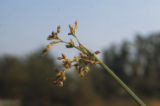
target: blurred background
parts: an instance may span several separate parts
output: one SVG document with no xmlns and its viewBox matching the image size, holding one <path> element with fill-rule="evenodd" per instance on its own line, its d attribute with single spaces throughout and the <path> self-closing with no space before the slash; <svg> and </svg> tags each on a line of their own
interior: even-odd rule
<svg viewBox="0 0 160 106">
<path fill-rule="evenodd" d="M 82 79 L 74 69 L 67 72 L 67 79 L 65 82 L 64 87 L 57 87 L 53 85 L 53 81 L 55 78 L 55 73 L 54 69 L 57 67 L 61 67 L 60 63 L 55 59 L 63 52 L 67 54 L 70 58 L 78 53 L 76 50 L 66 49 L 62 46 L 56 45 L 50 50 L 49 54 L 43 57 L 41 55 L 43 48 L 49 43 L 46 39 L 50 33 L 56 29 L 57 25 L 61 25 L 61 29 L 60 38 L 67 40 L 68 38 L 67 34 L 69 31 L 68 24 L 73 24 L 76 19 L 79 23 L 78 34 L 80 41 L 93 51 L 99 50 L 102 52 L 99 56 L 134 92 L 149 106 L 160 106 L 160 38 L 160 16 L 159 12 L 160 8 L 160 0 L 154 0 L 151 1 L 141 0 L 128 1 L 124 0 L 119 1 L 113 0 L 64 0 L 0 0 L 0 106 L 135 106 L 137 105 L 132 99 L 108 74 L 104 69 L 98 66 L 94 66 L 90 72 Z"/>
</svg>

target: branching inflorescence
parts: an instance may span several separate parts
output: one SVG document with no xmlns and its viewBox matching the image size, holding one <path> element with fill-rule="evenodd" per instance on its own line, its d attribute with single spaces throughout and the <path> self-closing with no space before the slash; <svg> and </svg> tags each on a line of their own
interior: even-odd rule
<svg viewBox="0 0 160 106">
<path fill-rule="evenodd" d="M 56 77 L 56 79 L 52 82 L 58 86 L 63 87 L 63 83 L 66 79 L 65 73 L 67 69 L 69 69 L 73 67 L 75 67 L 76 71 L 77 69 L 81 77 L 84 77 L 85 73 L 88 73 L 90 69 L 90 66 L 93 65 L 100 64 L 113 78 L 114 79 L 122 86 L 127 93 L 131 95 L 132 98 L 136 101 L 138 105 L 142 106 L 146 106 L 140 98 L 124 83 L 112 70 L 99 59 L 99 58 L 95 55 L 100 53 L 100 51 L 95 51 L 94 53 L 91 51 L 80 42 L 76 34 L 78 26 L 78 22 L 76 20 L 75 22 L 75 26 L 72 26 L 70 23 L 69 26 L 70 31 L 68 34 L 75 38 L 78 44 L 77 46 L 73 39 L 70 39 L 70 41 L 65 41 L 60 38 L 58 34 L 60 33 L 60 26 L 57 27 L 57 31 L 56 32 L 52 32 L 51 35 L 48 36 L 47 40 L 51 40 L 52 42 L 48 44 L 44 50 L 43 49 L 42 55 L 46 55 L 46 54 L 51 47 L 55 44 L 59 43 L 63 43 L 66 44 L 66 48 L 75 48 L 79 50 L 79 56 L 76 56 L 72 58 L 68 58 L 63 52 L 62 55 L 62 56 L 57 58 L 58 60 L 62 60 L 63 64 L 63 69 L 61 70 L 57 68 L 55 71 L 57 72 Z"/>
<path fill-rule="evenodd" d="M 73 39 L 69 39 L 71 40 L 68 42 L 61 39 L 58 34 L 60 33 L 60 26 L 57 27 L 57 32 L 52 32 L 51 35 L 48 36 L 47 40 L 51 40 L 52 42 L 46 46 L 47 47 L 43 50 L 42 55 L 45 55 L 52 46 L 57 43 L 64 43 L 66 44 L 66 48 L 75 48 L 79 50 L 80 51 L 79 56 L 74 56 L 73 58 L 69 58 L 63 53 L 62 52 L 62 56 L 57 58 L 58 60 L 62 60 L 63 64 L 63 70 L 56 68 L 57 75 L 56 80 L 53 81 L 54 83 L 55 84 L 62 87 L 63 85 L 63 81 L 67 80 L 66 79 L 65 73 L 67 69 L 69 69 L 73 67 L 78 71 L 81 77 L 84 77 L 85 73 L 88 73 L 92 64 L 99 64 L 99 63 L 95 57 L 94 55 L 100 53 L 100 51 L 95 51 L 95 53 L 91 53 L 83 44 L 81 44 L 76 34 L 76 32 L 78 27 L 78 23 L 79 22 L 75 21 L 75 26 L 72 26 L 70 23 L 69 26 L 70 32 L 67 34 L 73 36 L 76 40 L 78 44 L 77 46 Z"/>
</svg>

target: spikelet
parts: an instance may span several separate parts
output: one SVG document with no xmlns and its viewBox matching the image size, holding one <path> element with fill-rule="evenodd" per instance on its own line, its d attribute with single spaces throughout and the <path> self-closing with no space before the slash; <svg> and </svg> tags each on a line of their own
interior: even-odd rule
<svg viewBox="0 0 160 106">
<path fill-rule="evenodd" d="M 57 33 L 60 33 L 60 28 L 62 27 L 58 26 L 57 27 Z"/>
<path fill-rule="evenodd" d="M 97 54 L 101 53 L 101 52 L 97 50 L 96 52 L 95 50 L 95 54 Z"/>
<path fill-rule="evenodd" d="M 57 43 L 62 42 L 63 41 L 52 41 L 51 43 L 46 46 L 46 47 L 42 52 L 43 57 L 45 55 L 46 55 L 49 50 L 53 45 Z"/>
<path fill-rule="evenodd" d="M 74 35 L 74 28 L 70 23 L 69 25 L 70 33 L 67 34 L 69 35 Z"/>
<path fill-rule="evenodd" d="M 76 20 L 75 22 L 74 33 L 78 32 L 77 31 L 78 26 L 78 22 Z"/>
<path fill-rule="evenodd" d="M 78 21 L 75 21 L 75 29 L 79 28 L 78 27 Z"/>
</svg>

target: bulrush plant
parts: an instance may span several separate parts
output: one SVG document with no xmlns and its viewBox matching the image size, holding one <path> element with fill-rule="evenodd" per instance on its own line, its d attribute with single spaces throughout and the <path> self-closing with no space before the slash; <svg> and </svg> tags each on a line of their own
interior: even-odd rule
<svg viewBox="0 0 160 106">
<path fill-rule="evenodd" d="M 142 100 L 137 96 L 136 95 L 121 79 L 106 65 L 99 59 L 96 55 L 100 53 L 100 51 L 97 51 L 93 52 L 81 43 L 78 38 L 76 33 L 77 31 L 78 26 L 78 22 L 76 20 L 74 26 L 70 24 L 69 25 L 70 32 L 67 34 L 75 38 L 76 42 L 72 39 L 68 40 L 70 41 L 65 41 L 60 38 L 59 36 L 60 30 L 60 26 L 57 27 L 57 31 L 56 32 L 52 32 L 51 35 L 47 36 L 49 37 L 46 39 L 51 41 L 42 52 L 42 55 L 46 55 L 46 54 L 53 45 L 59 43 L 64 43 L 67 49 L 68 48 L 75 48 L 79 51 L 79 55 L 72 58 L 68 58 L 63 52 L 61 55 L 62 56 L 57 58 L 57 59 L 62 61 L 63 65 L 63 69 L 60 69 L 56 68 L 55 71 L 57 72 L 56 77 L 56 79 L 52 82 L 58 86 L 63 87 L 64 83 L 64 82 L 66 79 L 65 72 L 73 67 L 78 71 L 79 75 L 83 78 L 85 75 L 85 74 L 89 72 L 90 70 L 91 65 L 95 65 L 97 64 L 102 66 L 113 78 L 114 79 L 118 82 L 131 97 L 136 101 L 138 105 L 142 106 L 146 106 Z"/>
</svg>

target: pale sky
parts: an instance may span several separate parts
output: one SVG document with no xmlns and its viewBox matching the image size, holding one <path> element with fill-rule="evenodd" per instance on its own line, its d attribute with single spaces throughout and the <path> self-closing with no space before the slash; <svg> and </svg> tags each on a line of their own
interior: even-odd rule
<svg viewBox="0 0 160 106">
<path fill-rule="evenodd" d="M 0 0 L 0 55 L 9 54 L 20 56 L 33 52 L 39 48 L 49 43 L 46 39 L 49 34 L 54 30 L 56 30 L 57 25 L 61 25 L 62 29 L 60 36 L 65 39 L 67 38 L 67 34 L 69 31 L 68 24 L 73 24 L 76 19 L 79 23 L 78 34 L 80 41 L 93 50 L 101 50 L 108 47 L 113 43 L 119 43 L 126 39 L 131 40 L 134 38 L 136 33 L 148 34 L 154 32 L 160 32 L 160 0 Z M 52 53 L 56 56 L 62 52 L 66 52 L 70 55 L 72 55 L 70 52 L 63 50 L 65 48 L 59 48 L 62 46 L 56 46 L 52 48 Z"/>
</svg>

